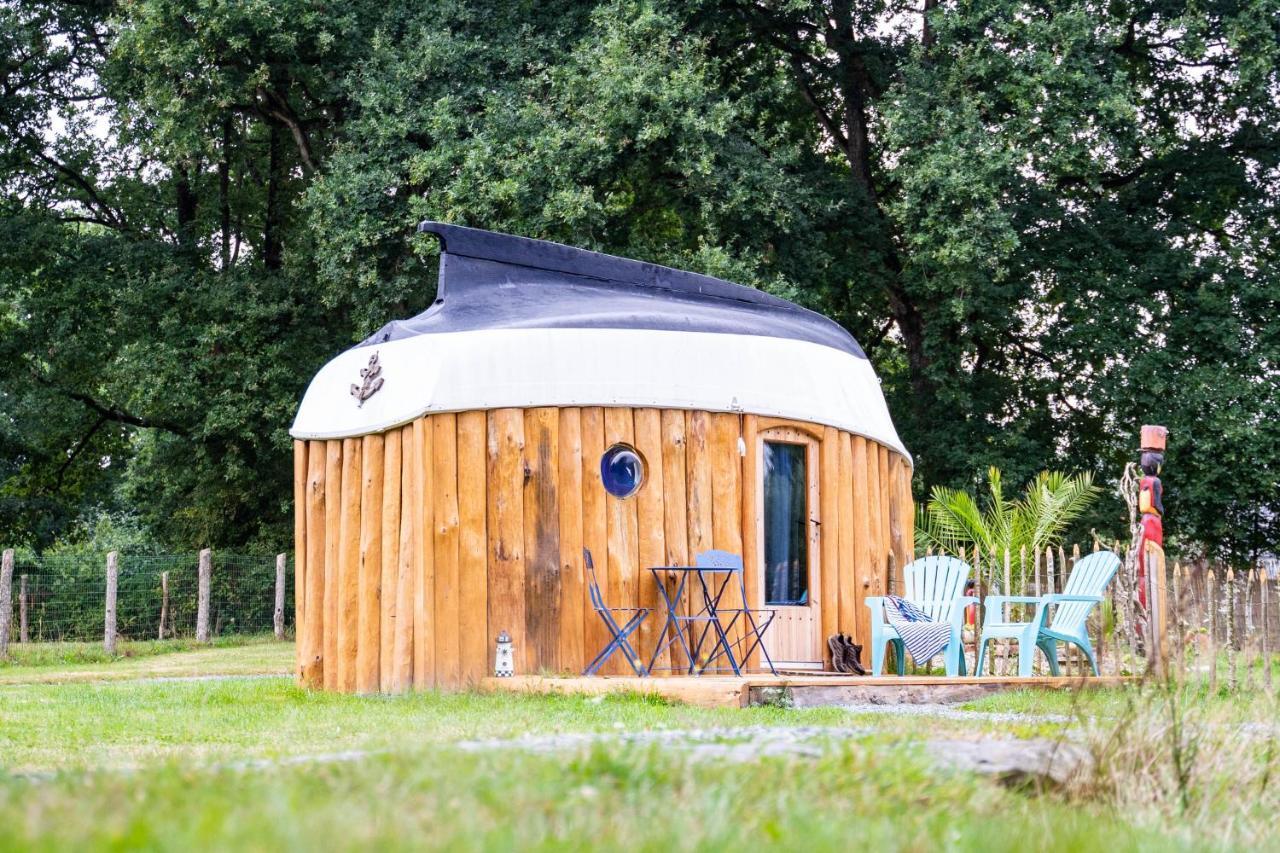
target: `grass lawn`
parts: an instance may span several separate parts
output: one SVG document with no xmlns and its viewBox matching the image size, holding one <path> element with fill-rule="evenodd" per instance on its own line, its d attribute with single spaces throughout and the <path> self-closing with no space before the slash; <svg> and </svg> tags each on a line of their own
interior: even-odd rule
<svg viewBox="0 0 1280 853">
<path fill-rule="evenodd" d="M 860 714 L 844 709 L 701 709 L 638 696 L 597 697 L 423 693 L 392 698 L 310 694 L 286 678 L 169 681 L 141 680 L 185 667 L 232 674 L 269 665 L 291 670 L 292 645 L 258 642 L 238 647 L 184 651 L 92 664 L 10 666 L 0 676 L 24 679 L 0 688 L 0 849 L 368 848 L 693 850 L 771 846 L 787 849 L 846 850 L 867 845 L 890 850 L 1083 850 L 1255 849 L 1274 845 L 1271 820 L 1279 805 L 1270 782 L 1274 736 L 1242 740 L 1220 724 L 1242 713 L 1261 725 L 1270 700 L 1117 690 L 1080 694 L 1013 693 L 984 699 L 968 707 L 1003 713 L 1079 715 L 1072 724 Z M 939 768 L 929 759 L 930 739 L 1064 737 L 1103 758 L 1094 774 L 1061 792 L 1015 791 L 973 774 Z M 685 741 L 656 743 L 622 737 L 634 733 L 715 729 L 724 741 L 759 741 L 765 732 L 797 726 L 826 728 L 796 751 L 770 757 L 707 755 Z M 1170 768 L 1167 709 L 1178 706 L 1186 732 L 1203 722 L 1197 769 L 1180 789 Z M 589 743 L 545 745 L 546 736 L 572 732 L 602 733 Z M 86 682 L 87 666 L 110 676 Z M 1119 724 L 1127 740 L 1115 746 Z"/>
<path fill-rule="evenodd" d="M 214 675 L 288 674 L 294 666 L 294 644 L 287 642 L 278 642 L 270 635 L 217 638 L 210 645 L 197 644 L 191 639 L 120 641 L 115 657 L 104 653 L 101 642 L 83 642 L 10 644 L 10 660 L 0 662 L 0 685 L 39 682 L 49 683 L 94 682 L 106 680 Z"/>
</svg>

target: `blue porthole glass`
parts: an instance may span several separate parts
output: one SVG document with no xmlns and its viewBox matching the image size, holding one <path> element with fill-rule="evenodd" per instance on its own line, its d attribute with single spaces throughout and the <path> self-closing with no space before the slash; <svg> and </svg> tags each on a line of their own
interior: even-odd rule
<svg viewBox="0 0 1280 853">
<path fill-rule="evenodd" d="M 606 491 L 620 499 L 628 498 L 635 494 L 643 485 L 645 477 L 645 461 L 636 449 L 626 444 L 620 443 L 612 446 L 606 450 L 601 459 L 601 478 Z"/>
</svg>

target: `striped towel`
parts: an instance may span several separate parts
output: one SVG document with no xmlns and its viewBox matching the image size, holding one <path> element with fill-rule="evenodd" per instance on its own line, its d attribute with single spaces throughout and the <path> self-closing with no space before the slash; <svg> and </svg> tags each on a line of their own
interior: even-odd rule
<svg viewBox="0 0 1280 853">
<path fill-rule="evenodd" d="M 947 645 L 951 636 L 951 627 L 949 623 L 933 621 L 914 604 L 898 596 L 891 595 L 886 597 L 886 617 L 890 625 L 897 631 L 913 661 L 918 665 L 925 663 L 940 653 Z"/>
</svg>

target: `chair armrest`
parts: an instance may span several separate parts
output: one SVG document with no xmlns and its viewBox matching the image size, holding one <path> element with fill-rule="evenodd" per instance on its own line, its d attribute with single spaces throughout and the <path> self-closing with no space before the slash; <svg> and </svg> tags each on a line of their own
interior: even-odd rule
<svg viewBox="0 0 1280 853">
<path fill-rule="evenodd" d="M 1044 596 L 1044 604 L 1075 603 L 1102 603 L 1102 596 L 1075 595 L 1059 594 L 1051 594 Z"/>
<path fill-rule="evenodd" d="M 1042 596 L 1027 596 L 991 595 L 986 597 L 983 603 L 985 611 L 983 622 L 984 626 L 994 621 L 1002 624 L 1043 625 L 1047 611 L 1046 598 Z M 1004 617 L 1004 606 L 1008 604 L 1022 604 L 1035 605 L 1028 622 L 1006 623 Z"/>
<path fill-rule="evenodd" d="M 885 596 L 870 596 L 865 599 L 865 604 L 871 611 L 874 621 L 881 625 L 887 624 L 884 609 Z"/>
</svg>

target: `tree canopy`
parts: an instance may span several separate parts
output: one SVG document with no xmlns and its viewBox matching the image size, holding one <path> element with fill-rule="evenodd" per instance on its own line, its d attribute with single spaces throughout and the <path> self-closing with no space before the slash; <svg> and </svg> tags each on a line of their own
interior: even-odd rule
<svg viewBox="0 0 1280 853">
<path fill-rule="evenodd" d="M 879 370 L 899 431 L 915 456 L 917 495 L 934 486 L 973 487 L 992 464 L 1018 485 L 1047 468 L 1087 472 L 1114 483 L 1144 421 L 1170 426 L 1166 499 L 1172 543 L 1242 563 L 1280 542 L 1280 280 L 1276 265 L 1280 156 L 1280 0 L 1120 2 L 634 0 L 377 4 L 359 0 L 248 0 L 239 4 L 166 0 L 0 0 L 0 401 L 0 541 L 43 547 L 100 512 L 129 512 L 166 544 L 282 545 L 289 540 L 289 422 L 308 379 L 324 361 L 389 319 L 422 310 L 433 300 L 436 246 L 412 228 L 423 217 L 560 241 L 719 275 L 789 297 L 834 317 L 858 338 Z M 1125 527 L 1115 501 L 1101 501 L 1087 524 L 1114 535 Z"/>
</svg>

